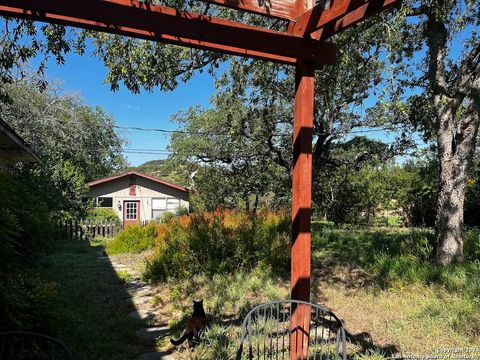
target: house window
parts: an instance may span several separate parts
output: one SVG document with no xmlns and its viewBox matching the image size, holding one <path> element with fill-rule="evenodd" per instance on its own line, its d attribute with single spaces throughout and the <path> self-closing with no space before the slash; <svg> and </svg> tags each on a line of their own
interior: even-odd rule
<svg viewBox="0 0 480 360">
<path fill-rule="evenodd" d="M 136 202 L 125 202 L 125 220 L 137 220 L 138 218 L 138 203 Z"/>
<path fill-rule="evenodd" d="M 166 211 L 173 212 L 177 210 L 180 206 L 180 199 L 174 198 L 153 198 L 152 201 L 152 219 L 156 219 L 162 216 Z"/>
<path fill-rule="evenodd" d="M 152 201 L 152 219 L 156 219 L 162 216 L 166 210 L 167 208 L 167 199 L 165 198 L 153 198 Z"/>
<path fill-rule="evenodd" d="M 180 206 L 180 200 L 175 198 L 168 198 L 167 201 L 167 210 L 170 211 L 176 211 Z"/>
<path fill-rule="evenodd" d="M 97 203 L 98 207 L 107 208 L 112 208 L 113 206 L 113 198 L 111 197 L 100 197 L 97 199 Z"/>
</svg>

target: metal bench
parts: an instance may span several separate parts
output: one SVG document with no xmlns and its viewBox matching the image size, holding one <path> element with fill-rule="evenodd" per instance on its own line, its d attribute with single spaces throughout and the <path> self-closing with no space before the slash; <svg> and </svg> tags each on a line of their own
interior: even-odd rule
<svg viewBox="0 0 480 360">
<path fill-rule="evenodd" d="M 50 336 L 34 332 L 22 331 L 4 331 L 0 333 L 0 360 L 69 360 L 73 360 L 70 350 L 60 341 Z"/>
<path fill-rule="evenodd" d="M 344 328 L 340 319 L 329 310 L 319 305 L 295 300 L 286 300 L 267 303 L 254 307 L 246 316 L 242 325 L 241 343 L 235 360 L 272 359 L 282 359 L 290 360 L 293 352 L 296 359 L 300 360 L 336 360 L 340 358 L 346 360 L 346 341 Z"/>
</svg>

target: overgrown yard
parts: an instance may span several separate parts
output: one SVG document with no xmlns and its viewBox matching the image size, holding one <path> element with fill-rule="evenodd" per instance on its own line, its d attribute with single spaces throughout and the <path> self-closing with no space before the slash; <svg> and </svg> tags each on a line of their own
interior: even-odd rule
<svg viewBox="0 0 480 360">
<path fill-rule="evenodd" d="M 480 342 L 480 262 L 471 258 L 472 254 L 465 264 L 442 269 L 432 266 L 431 261 L 434 250 L 434 237 L 431 230 L 347 228 L 336 229 L 317 223 L 313 239 L 313 259 L 314 269 L 312 293 L 313 301 L 331 308 L 345 323 L 349 343 L 348 350 L 350 356 L 361 356 L 378 354 L 386 357 L 397 353 L 410 354 L 433 354 L 438 348 L 479 346 Z M 172 335 L 178 336 L 182 330 L 182 324 L 190 313 L 193 299 L 203 298 L 210 320 L 210 328 L 203 343 L 192 352 L 182 346 L 174 355 L 179 359 L 232 359 L 238 346 L 239 322 L 254 304 L 289 297 L 289 280 L 286 272 L 268 265 L 268 261 L 262 261 L 256 267 L 215 274 L 200 273 L 198 264 L 192 261 L 190 268 L 179 270 L 189 275 L 163 280 L 155 280 L 156 292 L 152 299 L 165 310 L 156 320 L 159 324 L 168 323 L 173 332 L 158 339 L 157 350 L 168 351 L 174 350 L 168 341 Z M 123 254 L 124 262 L 131 258 L 157 256 L 157 249 L 144 254 Z M 470 232 L 466 241 L 466 248 L 479 241 L 478 232 Z M 151 280 L 151 268 L 143 268 L 144 275 Z"/>
<path fill-rule="evenodd" d="M 317 223 L 313 238 L 313 272 L 312 301 L 330 307 L 346 324 L 349 357 L 380 356 L 434 353 L 438 348 L 479 346 L 480 342 L 480 261 L 469 258 L 465 264 L 443 269 L 431 265 L 433 235 L 430 230 L 348 228 L 340 230 Z M 172 352 L 175 359 L 233 359 L 238 346 L 240 323 L 247 311 L 256 304 L 289 297 L 288 272 L 269 265 L 265 254 L 255 253 L 263 259 L 255 266 L 251 266 L 252 262 L 232 271 L 206 272 L 194 262 L 177 277 L 167 277 L 151 280 L 153 289 L 147 302 L 156 309 L 154 319 L 149 320 L 149 326 L 168 325 L 170 329 L 157 339 L 156 351 Z M 122 271 L 115 272 L 107 258 L 102 260 L 100 244 L 64 244 L 42 260 L 39 275 L 48 286 L 48 314 L 52 333 L 63 340 L 74 352 L 77 359 L 129 359 L 152 350 L 140 344 L 135 332 L 143 325 L 127 316 L 134 309 L 124 285 L 132 281 L 132 276 Z M 203 299 L 209 319 L 209 328 L 201 345 L 192 351 L 184 345 L 175 350 L 168 340 L 181 334 L 184 322 L 191 312 L 193 299 Z M 150 280 L 152 273 L 149 263 L 158 253 L 155 243 L 148 250 L 111 255 L 109 260 L 124 264 Z M 478 232 L 468 234 L 466 247 L 478 241 Z M 188 251 L 177 236 L 175 246 Z M 272 219 L 266 228 L 280 224 Z M 163 247 L 167 238 L 161 237 Z"/>
<path fill-rule="evenodd" d="M 402 229 L 364 230 L 347 229 L 343 230 L 319 230 L 314 237 L 314 262 L 316 269 L 314 279 L 315 286 L 313 292 L 315 300 L 333 309 L 344 321 L 352 340 L 357 343 L 357 352 L 373 351 L 386 355 L 399 352 L 405 354 L 433 354 L 437 348 L 456 347 L 466 347 L 480 344 L 480 264 L 478 260 L 444 269 L 431 265 L 434 239 L 432 231 Z M 470 246 L 469 241 L 479 241 L 478 233 L 470 232 L 466 246 Z"/>
</svg>

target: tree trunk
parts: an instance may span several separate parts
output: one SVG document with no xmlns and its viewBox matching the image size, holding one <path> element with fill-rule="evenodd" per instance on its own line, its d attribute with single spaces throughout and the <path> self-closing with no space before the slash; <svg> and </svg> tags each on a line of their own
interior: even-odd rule
<svg viewBox="0 0 480 360">
<path fill-rule="evenodd" d="M 465 115 L 459 121 L 455 122 L 454 115 L 451 111 L 446 111 L 440 119 L 440 125 L 437 132 L 438 142 L 438 152 L 440 163 L 440 185 L 437 203 L 437 241 L 436 264 L 443 266 L 464 261 L 463 250 L 463 223 L 465 192 L 470 168 L 474 153 L 479 122 L 478 114 Z"/>
<path fill-rule="evenodd" d="M 440 186 L 437 204 L 437 245 L 436 262 L 438 265 L 445 266 L 455 262 L 463 262 L 463 242 L 462 238 L 463 222 L 463 209 L 465 194 L 465 182 L 464 180 L 465 174 L 459 174 L 455 168 L 457 167 L 454 163 L 442 161 L 441 165 L 440 180 Z"/>
<path fill-rule="evenodd" d="M 255 198 L 253 210 L 253 214 L 256 215 L 259 201 L 259 197 L 257 193 L 254 194 Z"/>
<path fill-rule="evenodd" d="M 448 17 L 454 9 L 456 2 L 441 0 L 419 8 L 420 13 L 427 16 L 426 28 L 427 58 L 428 69 L 426 74 L 429 84 L 429 91 L 433 99 L 433 108 L 436 112 L 436 125 L 438 152 L 438 157 L 440 164 L 440 182 L 436 212 L 437 241 L 436 264 L 445 266 L 455 262 L 462 262 L 464 258 L 462 233 L 463 227 L 463 211 L 466 185 L 470 166 L 472 162 L 478 133 L 480 108 L 480 66 L 478 59 L 480 52 L 480 44 L 471 47 L 468 54 L 464 57 L 456 70 L 456 76 L 450 76 L 447 69 L 449 40 Z"/>
</svg>

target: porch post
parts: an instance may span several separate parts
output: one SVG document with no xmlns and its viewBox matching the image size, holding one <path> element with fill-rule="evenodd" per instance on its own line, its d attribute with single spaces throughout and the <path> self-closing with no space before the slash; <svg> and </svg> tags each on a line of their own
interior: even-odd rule
<svg viewBox="0 0 480 360">
<path fill-rule="evenodd" d="M 292 236 L 291 259 L 291 293 L 292 299 L 306 301 L 310 301 L 311 253 L 311 203 L 312 181 L 312 139 L 314 92 L 314 65 L 298 61 L 296 68 L 293 141 L 292 204 Z M 291 360 L 307 359 L 308 351 L 310 308 L 300 306 L 292 312 Z"/>
</svg>

